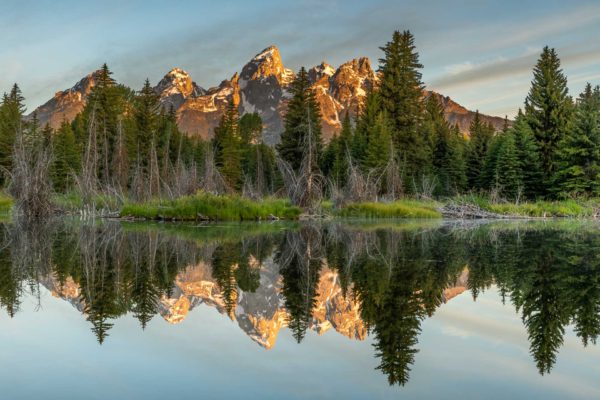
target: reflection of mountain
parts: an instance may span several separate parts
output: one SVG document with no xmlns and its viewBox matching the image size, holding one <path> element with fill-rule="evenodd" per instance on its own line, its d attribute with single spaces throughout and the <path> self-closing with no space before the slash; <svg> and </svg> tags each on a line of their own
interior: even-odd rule
<svg viewBox="0 0 600 400">
<path fill-rule="evenodd" d="M 239 291 L 233 318 L 237 321 L 241 329 L 253 340 L 264 348 L 271 349 L 275 344 L 279 331 L 287 326 L 288 317 L 284 305 L 284 299 L 282 293 L 282 278 L 278 271 L 279 267 L 269 258 L 262 265 L 260 272 L 260 286 L 254 293 Z M 360 315 L 360 305 L 350 291 L 344 297 L 337 272 L 324 268 L 320 273 L 316 306 L 314 307 L 309 328 L 322 335 L 331 329 L 351 339 L 365 340 L 367 333 L 367 329 Z M 163 296 L 159 305 L 159 313 L 169 324 L 177 324 L 183 322 L 190 311 L 202 304 L 215 308 L 222 314 L 227 315 L 227 309 L 220 289 L 212 275 L 211 266 L 203 261 L 188 267 L 177 275 L 171 296 Z M 54 297 L 61 298 L 67 301 L 80 311 L 84 310 L 79 286 L 70 277 L 62 284 L 52 278 L 46 278 L 41 281 Z M 462 293 L 467 289 L 468 271 L 466 268 L 454 284 L 443 291 L 443 297 L 445 302 Z"/>
<path fill-rule="evenodd" d="M 556 362 L 566 328 L 570 323 L 583 345 L 595 344 L 600 334 L 600 235 L 596 227 L 578 232 L 518 223 L 497 227 L 493 223 L 464 228 L 446 224 L 432 229 L 394 228 L 359 229 L 341 224 L 303 224 L 283 231 L 277 224 L 240 226 L 233 230 L 215 227 L 208 229 L 170 225 L 125 230 L 122 225 L 108 223 L 76 227 L 47 227 L 37 231 L 8 230 L 6 245 L 0 248 L 0 305 L 12 317 L 19 311 L 22 295 L 28 292 L 39 295 L 37 281 L 54 295 L 66 300 L 82 313 L 100 344 L 105 341 L 115 320 L 129 312 L 143 327 L 158 313 L 169 323 L 181 323 L 198 304 L 205 304 L 233 320 L 253 340 L 265 348 L 273 348 L 280 330 L 286 327 L 300 344 L 309 329 L 320 334 L 332 329 L 347 337 L 362 340 L 369 331 L 380 369 L 392 384 L 407 384 L 418 351 L 422 322 L 433 315 L 438 307 L 468 290 L 474 299 L 494 284 L 505 302 L 511 302 L 524 322 L 530 344 L 530 351 L 540 373 L 549 373 Z"/>
</svg>

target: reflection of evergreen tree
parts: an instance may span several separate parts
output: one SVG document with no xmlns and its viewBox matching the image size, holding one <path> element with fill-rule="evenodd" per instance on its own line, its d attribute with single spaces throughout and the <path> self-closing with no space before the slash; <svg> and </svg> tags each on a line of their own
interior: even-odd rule
<svg viewBox="0 0 600 400">
<path fill-rule="evenodd" d="M 361 305 L 361 315 L 366 324 L 375 335 L 375 344 L 376 354 L 380 359 L 379 369 L 387 375 L 390 384 L 407 384 L 416 352 L 421 321 L 441 304 L 443 290 L 455 281 L 464 265 L 461 254 L 448 234 L 413 234 L 397 233 L 389 232 L 377 232 L 369 250 L 357 258 L 352 271 L 353 291 Z"/>
<path fill-rule="evenodd" d="M 140 322 L 142 328 L 145 328 L 147 324 L 157 312 L 160 295 L 158 288 L 154 281 L 154 277 L 152 273 L 152 266 L 146 265 L 142 265 L 136 273 L 132 287 L 131 297 L 133 304 L 132 310 L 135 316 Z"/>
<path fill-rule="evenodd" d="M 390 280 L 389 286 L 380 309 L 379 309 L 374 322 L 374 327 L 376 356 L 381 359 L 378 369 L 382 370 L 387 376 L 390 384 L 407 384 L 409 377 L 410 367 L 414 362 L 414 358 L 417 351 L 418 335 L 421 331 L 420 324 L 423 312 L 420 295 L 416 291 L 415 280 L 419 278 L 417 268 L 405 269 L 400 267 L 396 269 Z"/>
<path fill-rule="evenodd" d="M 541 374 L 549 373 L 556 360 L 556 354 L 563 342 L 564 327 L 568 322 L 568 315 L 564 314 L 568 304 L 567 299 L 562 296 L 561 289 L 562 280 L 556 264 L 556 260 L 552 249 L 542 246 L 541 251 L 532 258 L 530 253 L 536 250 L 529 248 L 532 278 L 522 300 L 522 317 L 529 334 L 531 352 Z"/>
<path fill-rule="evenodd" d="M 5 248 L 0 251 L 0 305 L 5 308 L 9 316 L 13 318 L 18 309 L 20 304 L 21 288 L 22 283 L 21 278 L 16 275 L 14 270 L 10 252 L 10 250 Z"/>
<path fill-rule="evenodd" d="M 102 344 L 108 335 L 108 331 L 112 328 L 113 324 L 110 320 L 120 316 L 116 305 L 118 292 L 117 291 L 117 274 L 113 264 L 109 262 L 102 265 L 94 266 L 95 271 L 83 280 L 84 283 L 82 289 L 83 299 L 85 303 L 84 311 L 87 315 L 87 319 L 92 325 L 92 330 L 96 336 L 99 343 Z"/>
<path fill-rule="evenodd" d="M 321 260 L 319 256 L 321 242 L 318 233 L 313 237 L 314 229 L 303 229 L 298 232 L 291 232 L 285 235 L 283 243 L 276 256 L 276 261 L 280 266 L 280 270 L 283 280 L 282 292 L 285 298 L 285 305 L 288 315 L 288 325 L 298 343 L 302 341 L 308 328 L 316 301 L 321 265 Z"/>
<path fill-rule="evenodd" d="M 231 317 L 234 310 L 237 304 L 238 293 L 237 288 L 236 273 L 239 263 L 241 248 L 240 243 L 225 243 L 218 246 L 214 251 L 212 258 L 212 273 L 221 291 L 227 313 Z"/>
</svg>

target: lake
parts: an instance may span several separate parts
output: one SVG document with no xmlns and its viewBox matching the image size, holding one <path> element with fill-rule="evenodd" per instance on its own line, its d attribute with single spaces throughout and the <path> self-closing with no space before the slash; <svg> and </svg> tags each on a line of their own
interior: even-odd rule
<svg viewBox="0 0 600 400">
<path fill-rule="evenodd" d="M 0 361 L 3 367 L 0 382 L 2 399 L 52 399 L 279 398 L 534 399 L 600 398 L 600 353 L 595 341 L 600 333 L 600 225 L 590 221 L 511 221 L 507 222 L 407 221 L 198 225 L 112 222 L 85 223 L 63 219 L 24 230 L 6 222 L 0 229 Z"/>
</svg>

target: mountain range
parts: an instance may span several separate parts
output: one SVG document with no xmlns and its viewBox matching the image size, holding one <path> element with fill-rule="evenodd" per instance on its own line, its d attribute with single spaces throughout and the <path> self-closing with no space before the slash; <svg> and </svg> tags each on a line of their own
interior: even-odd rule
<svg viewBox="0 0 600 400">
<path fill-rule="evenodd" d="M 287 101 L 290 97 L 289 86 L 294 78 L 294 72 L 284 67 L 279 50 L 276 46 L 270 46 L 259 53 L 230 78 L 222 81 L 218 86 L 206 89 L 198 85 L 187 72 L 179 68 L 175 68 L 168 72 L 154 88 L 164 108 L 176 110 L 179 128 L 190 135 L 199 136 L 205 139 L 212 137 L 214 130 L 230 101 L 238 105 L 240 114 L 256 112 L 261 116 L 264 124 L 263 140 L 269 144 L 277 143 L 283 128 L 283 119 Z M 341 129 L 341 122 L 346 112 L 355 115 L 359 106 L 369 90 L 377 86 L 378 77 L 367 57 L 361 57 L 344 63 L 336 68 L 324 62 L 307 70 L 321 110 L 323 136 L 326 141 Z M 96 72 L 92 72 L 70 88 L 56 93 L 54 97 L 34 111 L 42 125 L 48 124 L 56 129 L 65 118 L 69 122 L 83 109 L 94 85 Z M 436 95 L 444 107 L 446 119 L 452 124 L 456 124 L 465 135 L 475 113 L 455 102 L 450 98 L 435 92 L 426 91 L 425 95 Z M 491 123 L 497 130 L 503 126 L 504 118 L 482 115 L 483 121 Z"/>
</svg>

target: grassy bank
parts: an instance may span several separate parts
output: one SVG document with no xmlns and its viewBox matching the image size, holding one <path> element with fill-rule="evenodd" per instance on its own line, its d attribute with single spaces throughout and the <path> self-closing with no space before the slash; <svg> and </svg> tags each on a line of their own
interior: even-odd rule
<svg viewBox="0 0 600 400">
<path fill-rule="evenodd" d="M 576 218 L 587 218 L 594 217 L 597 212 L 600 211 L 600 199 L 578 200 L 544 201 L 525 202 L 515 203 L 492 203 L 487 198 L 475 196 L 457 198 L 456 202 L 462 202 L 466 204 L 473 204 L 478 206 L 482 209 L 490 212 L 502 215 L 543 218 L 563 217 Z"/>
<path fill-rule="evenodd" d="M 370 202 L 352 203 L 348 204 L 337 210 L 334 210 L 334 215 L 342 217 L 361 218 L 441 218 L 442 214 L 436 209 L 441 205 L 431 201 L 405 200 L 400 200 L 388 203 Z"/>
<path fill-rule="evenodd" d="M 209 219 L 215 221 L 248 221 L 276 217 L 282 219 L 297 219 L 302 212 L 299 208 L 291 205 L 289 201 L 280 199 L 267 199 L 257 202 L 237 196 L 218 196 L 202 193 L 191 196 L 187 196 L 174 200 L 157 200 L 144 203 L 128 203 L 123 206 L 120 213 L 122 217 L 142 218 L 155 220 L 159 219 L 190 220 Z"/>
<path fill-rule="evenodd" d="M 6 194 L 2 192 L 0 192 L 0 215 L 6 215 L 10 214 L 11 211 L 14 204 L 12 197 L 11 197 Z"/>
<path fill-rule="evenodd" d="M 600 215 L 600 199 L 587 199 L 552 201 L 534 201 L 514 203 L 504 202 L 493 202 L 484 196 L 466 195 L 438 201 L 430 201 L 405 199 L 387 203 L 381 202 L 368 202 L 350 203 L 336 209 L 331 201 L 324 201 L 321 206 L 322 213 L 340 218 L 363 218 L 367 219 L 388 218 L 443 218 L 443 213 L 439 210 L 448 205 L 455 205 L 475 206 L 487 212 L 504 216 L 536 218 L 594 218 Z M 168 220 L 191 221 L 202 219 L 214 221 L 251 221 L 268 219 L 273 216 L 281 219 L 292 220 L 298 219 L 303 210 L 292 205 L 288 200 L 268 198 L 258 202 L 238 196 L 219 196 L 203 193 L 172 200 L 158 199 L 144 203 L 126 202 L 123 206 L 118 199 L 110 196 L 98 196 L 95 200 L 98 209 L 120 210 L 120 216 L 152 220 Z M 65 211 L 76 212 L 83 207 L 81 198 L 75 193 L 54 195 L 53 200 L 56 207 Z M 14 203 L 10 196 L 0 192 L 0 215 L 9 215 Z"/>
</svg>

